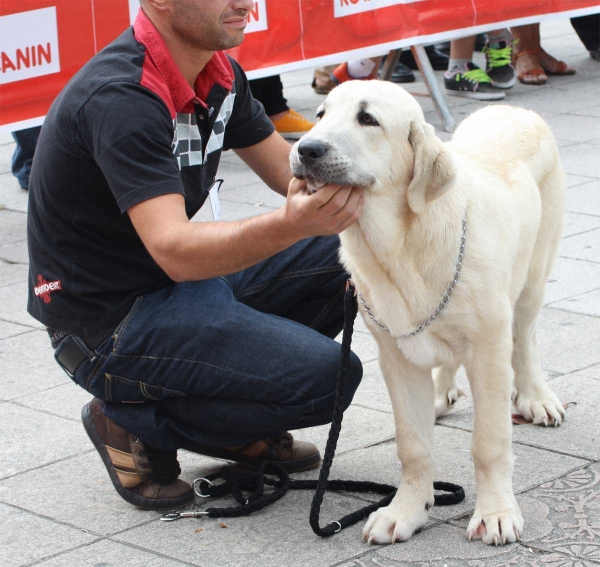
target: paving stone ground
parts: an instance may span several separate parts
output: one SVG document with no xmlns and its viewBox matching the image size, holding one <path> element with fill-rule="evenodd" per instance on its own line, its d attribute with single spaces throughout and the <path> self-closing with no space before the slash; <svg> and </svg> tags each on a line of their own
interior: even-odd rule
<svg viewBox="0 0 600 567">
<path fill-rule="evenodd" d="M 464 485 L 468 497 L 455 508 L 433 508 L 427 528 L 405 543 L 377 548 L 361 543 L 359 525 L 324 541 L 313 535 L 308 523 L 310 493 L 291 493 L 275 505 L 250 517 L 227 520 L 183 520 L 169 524 L 158 521 L 159 514 L 135 509 L 117 497 L 98 456 L 80 426 L 79 409 L 90 398 L 55 365 L 45 331 L 25 312 L 27 269 L 26 230 L 27 195 L 10 174 L 10 159 L 14 146 L 10 135 L 0 135 L 0 488 L 0 567 L 85 567 L 176 567 L 181 566 L 342 567 L 585 567 L 600 566 L 600 97 L 600 65 L 589 58 L 566 19 L 542 24 L 545 49 L 578 68 L 576 76 L 551 78 L 545 87 L 514 86 L 505 102 L 536 110 L 549 122 L 557 139 L 568 180 L 566 228 L 537 328 L 543 366 L 554 390 L 564 402 L 573 402 L 564 424 L 556 430 L 524 425 L 514 426 L 515 488 L 527 524 L 521 543 L 497 548 L 466 540 L 465 529 L 474 505 L 474 478 L 471 454 L 472 406 L 470 397 L 458 403 L 453 413 L 437 423 L 435 452 L 439 478 Z M 353 346 L 364 362 L 365 376 L 345 420 L 332 477 L 398 483 L 401 475 L 396 459 L 391 407 L 378 366 L 376 345 L 362 323 L 358 322 Z M 223 219 L 237 219 L 275 209 L 283 202 L 230 152 L 224 155 L 220 173 L 225 180 L 221 193 Z M 310 89 L 311 69 L 283 75 L 289 105 L 310 118 L 324 98 Z M 364 499 L 346 495 L 327 495 L 322 518 L 335 519 L 364 504 Z M 221 465 L 218 461 L 184 452 L 180 455 L 186 481 L 206 474 Z M 449 102 L 458 121 L 483 105 L 451 96 Z M 430 99 L 419 97 L 427 117 L 443 139 L 448 139 Z M 313 441 L 324 449 L 328 427 L 297 432 L 297 437 Z M 419 93 L 426 92 L 421 79 L 407 90 Z M 460 374 L 461 385 L 468 389 L 464 373 Z M 315 471 L 300 476 L 315 479 Z"/>
</svg>

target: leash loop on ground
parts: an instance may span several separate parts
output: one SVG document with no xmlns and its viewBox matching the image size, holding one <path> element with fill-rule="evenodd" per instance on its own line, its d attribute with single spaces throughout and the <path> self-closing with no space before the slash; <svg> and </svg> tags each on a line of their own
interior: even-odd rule
<svg viewBox="0 0 600 567">
<path fill-rule="evenodd" d="M 283 466 L 263 463 L 259 469 L 250 471 L 231 467 L 195 480 L 193 484 L 194 492 L 201 498 L 216 497 L 231 493 L 239 505 L 230 507 L 212 508 L 201 511 L 180 512 L 175 511 L 162 517 L 161 520 L 172 520 L 184 517 L 196 517 L 205 516 L 217 518 L 247 516 L 278 500 L 290 489 L 315 490 L 310 508 L 309 521 L 314 533 L 322 537 L 328 537 L 365 518 L 372 512 L 390 503 L 398 490 L 395 486 L 380 483 L 328 479 L 339 437 L 343 417 L 345 387 L 350 366 L 350 348 L 354 322 L 358 309 L 354 284 L 348 280 L 344 297 L 344 326 L 341 349 L 341 356 L 337 377 L 332 422 L 318 480 L 300 480 L 290 479 Z M 323 529 L 319 525 L 320 510 L 326 490 L 337 491 L 383 494 L 384 498 L 337 520 L 329 521 Z M 437 506 L 454 505 L 465 499 L 463 487 L 447 482 L 434 482 L 434 490 L 446 493 L 436 494 L 434 502 Z M 271 492 L 265 493 L 264 486 L 274 487 Z M 218 479 L 222 479 L 223 483 L 213 483 Z M 251 492 L 246 497 L 243 492 Z M 265 474 L 277 477 L 271 478 Z"/>
</svg>

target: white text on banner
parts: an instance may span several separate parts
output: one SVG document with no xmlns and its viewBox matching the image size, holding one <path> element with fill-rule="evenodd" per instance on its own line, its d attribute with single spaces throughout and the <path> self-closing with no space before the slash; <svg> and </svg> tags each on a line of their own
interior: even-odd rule
<svg viewBox="0 0 600 567">
<path fill-rule="evenodd" d="M 18 13 L 0 17 L 0 84 L 4 84 L 60 72 L 60 66 L 57 21 L 55 6 L 41 9 Z"/>
<path fill-rule="evenodd" d="M 253 9 L 248 13 L 248 24 L 245 29 L 245 33 L 249 33 L 267 30 L 268 28 L 266 5 L 265 0 L 255 0 Z"/>
<path fill-rule="evenodd" d="M 371 11 L 396 5 L 407 4 L 421 1 L 423 0 L 334 0 L 334 17 L 339 18 L 344 17 L 363 12 Z"/>
</svg>

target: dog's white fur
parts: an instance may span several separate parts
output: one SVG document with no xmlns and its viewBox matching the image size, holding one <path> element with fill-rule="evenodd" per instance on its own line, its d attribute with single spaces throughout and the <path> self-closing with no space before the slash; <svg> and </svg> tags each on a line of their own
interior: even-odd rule
<svg viewBox="0 0 600 567">
<path fill-rule="evenodd" d="M 565 410 L 546 383 L 538 359 L 535 324 L 543 302 L 544 286 L 552 266 L 562 231 L 565 181 L 553 135 L 542 119 L 531 111 L 505 106 L 488 106 L 463 121 L 450 142 L 442 143 L 427 123 L 417 102 L 400 87 L 383 81 L 353 82 L 335 88 L 322 106 L 320 122 L 293 148 L 291 162 L 294 175 L 307 177 L 314 187 L 326 181 L 365 188 L 365 205 L 359 221 L 341 234 L 341 259 L 379 322 L 389 327 L 389 334 L 364 318 L 379 346 L 379 361 L 393 404 L 398 455 L 402 465 L 402 482 L 392 503 L 370 515 L 362 534 L 371 544 L 407 540 L 426 523 L 433 500 L 434 465 L 432 455 L 434 417 L 445 414 L 461 393 L 455 384 L 455 373 L 461 364 L 466 368 L 474 403 L 473 455 L 477 490 L 476 508 L 467 529 L 468 537 L 495 544 L 517 541 L 523 529 L 523 519 L 512 489 L 511 396 L 519 412 L 537 424 L 560 424 Z M 453 277 L 461 239 L 461 221 L 466 213 L 467 237 L 462 271 L 446 309 L 424 332 L 407 339 L 394 338 L 414 329 L 434 312 Z M 299 160 L 298 146 L 308 143 L 326 144 L 327 153 L 316 160 Z M 360 123 L 366 111 L 379 125 Z"/>
</svg>

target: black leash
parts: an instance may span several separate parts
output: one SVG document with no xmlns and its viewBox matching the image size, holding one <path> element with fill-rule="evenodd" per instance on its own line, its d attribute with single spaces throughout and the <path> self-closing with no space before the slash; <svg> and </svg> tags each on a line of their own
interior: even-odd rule
<svg viewBox="0 0 600 567">
<path fill-rule="evenodd" d="M 343 417 L 344 398 L 346 379 L 350 362 L 351 343 L 354 323 L 358 309 L 355 286 L 352 281 L 348 279 L 344 300 L 344 326 L 341 349 L 341 359 L 338 372 L 332 422 L 318 481 L 312 503 L 309 517 L 311 527 L 316 534 L 322 537 L 327 537 L 365 518 L 372 512 L 390 503 L 395 495 L 397 488 L 393 486 L 369 482 L 341 481 L 327 481 L 337 445 Z M 333 490 L 342 490 L 354 492 L 369 492 L 387 495 L 381 500 L 347 515 L 336 521 L 330 522 L 322 529 L 319 524 L 320 510 L 326 489 Z M 448 505 L 460 503 L 465 497 L 463 488 L 457 485 L 441 482 L 434 482 L 434 490 L 449 492 L 447 494 L 435 495 L 435 505 Z"/>
<path fill-rule="evenodd" d="M 328 537 L 365 518 L 372 512 L 390 503 L 395 495 L 397 488 L 391 485 L 368 482 L 337 480 L 328 480 L 342 424 L 346 379 L 349 369 L 353 328 L 358 309 L 355 293 L 354 284 L 348 279 L 344 300 L 344 325 L 341 349 L 341 358 L 338 370 L 332 421 L 324 456 L 318 480 L 292 480 L 282 466 L 263 463 L 257 471 L 251 471 L 227 468 L 219 472 L 194 481 L 193 486 L 197 495 L 204 498 L 220 496 L 231 493 L 239 505 L 230 507 L 216 508 L 208 508 L 202 511 L 179 512 L 175 511 L 162 517 L 161 520 L 173 520 L 183 517 L 194 517 L 205 516 L 216 518 L 247 516 L 278 500 L 290 489 L 311 490 L 316 488 L 311 505 L 309 520 L 314 533 L 322 537 Z M 365 493 L 385 494 L 384 498 L 328 524 L 322 528 L 319 523 L 320 511 L 326 490 Z M 455 484 L 435 481 L 434 490 L 447 493 L 435 495 L 435 505 L 444 506 L 460 503 L 465 497 L 463 488 Z M 268 493 L 264 492 L 264 485 L 273 486 L 274 490 Z M 224 479 L 222 483 L 214 484 L 213 480 Z M 266 477 L 265 473 L 276 476 L 277 478 Z M 243 492 L 251 492 L 246 497 Z"/>
</svg>

